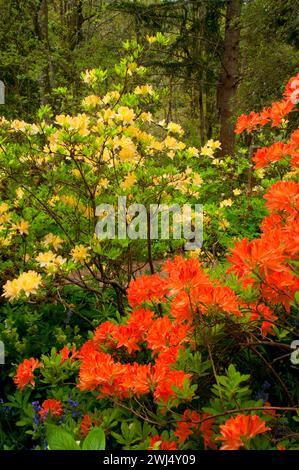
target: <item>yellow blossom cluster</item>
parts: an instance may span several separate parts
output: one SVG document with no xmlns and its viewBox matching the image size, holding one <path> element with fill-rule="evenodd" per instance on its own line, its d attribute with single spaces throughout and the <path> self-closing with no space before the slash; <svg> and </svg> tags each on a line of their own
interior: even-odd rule
<svg viewBox="0 0 299 470">
<path fill-rule="evenodd" d="M 46 248 L 47 247 L 51 245 L 55 251 L 56 251 L 61 248 L 63 243 L 63 239 L 57 235 L 55 235 L 51 233 L 49 233 L 44 237 L 43 244 Z"/>
<path fill-rule="evenodd" d="M 229 207 L 231 207 L 233 203 L 232 199 L 227 199 L 220 202 L 220 208 Z"/>
<path fill-rule="evenodd" d="M 57 255 L 50 250 L 50 251 L 45 252 L 43 253 L 39 253 L 37 257 L 35 258 L 38 263 L 39 263 L 40 267 L 45 268 L 49 273 L 53 273 L 57 271 L 66 261 L 66 259 L 61 257 L 60 255 Z"/>
<path fill-rule="evenodd" d="M 6 282 L 3 287 L 4 291 L 2 295 L 3 296 L 11 301 L 18 298 L 23 292 L 28 298 L 32 294 L 36 294 L 37 290 L 40 286 L 42 282 L 42 278 L 41 275 L 34 271 L 30 270 L 30 271 L 22 273 L 18 278 Z"/>
<path fill-rule="evenodd" d="M 18 222 L 11 225 L 12 229 L 14 229 L 22 235 L 28 235 L 29 231 L 29 222 L 23 219 Z"/>
<path fill-rule="evenodd" d="M 207 156 L 213 158 L 216 150 L 221 148 L 221 143 L 218 141 L 217 140 L 215 141 L 211 139 L 205 144 L 205 146 L 201 148 L 201 150 L 200 154 L 203 156 Z"/>
<path fill-rule="evenodd" d="M 89 252 L 89 247 L 85 247 L 84 245 L 80 244 L 78 245 L 77 245 L 71 250 L 71 254 L 73 261 L 80 263 L 84 263 L 83 262 L 88 260 L 89 259 L 89 255 L 88 250 Z"/>
<path fill-rule="evenodd" d="M 74 116 L 66 115 L 57 115 L 55 119 L 55 122 L 60 125 L 64 128 L 71 130 L 75 130 L 78 134 L 82 136 L 86 136 L 90 133 L 89 128 L 89 116 L 86 116 L 88 115 L 84 113 L 80 113 Z"/>
</svg>

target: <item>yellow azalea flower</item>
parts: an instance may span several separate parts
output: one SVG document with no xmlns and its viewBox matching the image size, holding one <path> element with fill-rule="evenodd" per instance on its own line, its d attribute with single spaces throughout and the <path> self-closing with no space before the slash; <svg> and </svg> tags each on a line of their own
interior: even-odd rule
<svg viewBox="0 0 299 470">
<path fill-rule="evenodd" d="M 103 117 L 105 121 L 109 121 L 115 118 L 116 114 L 114 111 L 109 108 L 108 108 L 104 110 Z"/>
<path fill-rule="evenodd" d="M 139 119 L 143 122 L 151 122 L 153 119 L 152 114 L 149 112 L 144 112 L 140 114 Z"/>
<path fill-rule="evenodd" d="M 216 141 L 212 139 L 211 139 L 206 143 L 206 147 L 207 146 L 213 149 L 213 150 L 220 149 L 221 147 L 221 142 L 217 140 Z"/>
<path fill-rule="evenodd" d="M 230 226 L 230 223 L 225 219 L 223 219 L 219 221 L 219 227 L 224 230 Z"/>
<path fill-rule="evenodd" d="M 164 140 L 164 146 L 172 150 L 183 150 L 186 146 L 184 143 L 177 140 L 175 138 L 171 136 L 167 136 Z"/>
<path fill-rule="evenodd" d="M 26 129 L 28 134 L 31 135 L 35 135 L 39 133 L 39 129 L 37 125 L 35 124 L 28 124 Z"/>
<path fill-rule="evenodd" d="M 117 117 L 122 121 L 125 123 L 132 123 L 134 120 L 136 116 L 134 111 L 130 108 L 126 106 L 122 106 L 118 108 L 118 110 Z"/>
<path fill-rule="evenodd" d="M 83 107 L 84 106 L 95 107 L 101 103 L 101 100 L 99 96 L 94 95 L 90 95 L 86 97 L 82 100 Z"/>
<path fill-rule="evenodd" d="M 99 186 L 100 184 L 101 188 L 107 189 L 107 188 L 109 185 L 109 180 L 106 178 L 101 178 L 99 181 Z"/>
<path fill-rule="evenodd" d="M 169 132 L 176 133 L 180 135 L 182 135 L 184 134 L 184 130 L 182 128 L 179 124 L 173 122 L 169 122 L 166 128 Z"/>
<path fill-rule="evenodd" d="M 76 177 L 76 178 L 80 178 L 81 176 L 81 175 L 80 171 L 76 168 L 71 170 L 72 175 Z"/>
<path fill-rule="evenodd" d="M 67 205 L 73 207 L 77 206 L 78 204 L 77 200 L 72 196 L 65 195 L 61 195 L 60 198 L 61 202 L 62 202 Z"/>
<path fill-rule="evenodd" d="M 214 152 L 213 148 L 210 147 L 206 145 L 207 146 L 202 147 L 200 153 L 200 155 L 204 156 L 213 157 L 214 153 Z"/>
<path fill-rule="evenodd" d="M 44 268 L 50 273 L 54 273 L 66 262 L 66 258 L 63 258 L 59 255 L 57 255 L 51 251 L 50 251 L 43 253 L 39 253 L 39 255 L 35 258 L 38 263 L 39 263 L 40 267 Z"/>
<path fill-rule="evenodd" d="M 58 196 L 54 196 L 48 200 L 48 204 L 52 207 L 55 206 L 56 202 L 60 201 L 59 200 L 59 197 Z"/>
<path fill-rule="evenodd" d="M 188 156 L 193 157 L 198 157 L 199 155 L 199 150 L 197 148 L 193 147 L 189 147 L 188 146 L 187 151 Z"/>
<path fill-rule="evenodd" d="M 212 162 L 213 165 L 218 166 L 219 166 L 222 161 L 223 160 L 220 160 L 216 158 L 216 160 L 215 158 Z"/>
<path fill-rule="evenodd" d="M 118 100 L 120 97 L 120 93 L 117 91 L 113 91 L 109 92 L 104 96 L 102 100 L 104 104 L 108 104 L 109 103 L 113 100 Z"/>
<path fill-rule="evenodd" d="M 81 207 L 80 205 L 80 209 L 84 216 L 85 217 L 89 219 L 91 219 L 92 218 L 94 214 L 93 213 L 93 209 L 90 207 L 82 205 Z"/>
<path fill-rule="evenodd" d="M 151 95 L 154 93 L 153 89 L 151 85 L 146 84 L 146 85 L 137 86 L 134 90 L 134 93 L 138 95 L 148 94 Z"/>
<path fill-rule="evenodd" d="M 237 188 L 233 190 L 233 194 L 236 196 L 240 195 L 242 192 L 239 188 Z"/>
<path fill-rule="evenodd" d="M 150 149 L 152 149 L 156 151 L 160 151 L 161 152 L 164 148 L 164 143 L 162 142 L 157 141 L 159 140 L 154 140 L 150 143 L 149 148 Z"/>
<path fill-rule="evenodd" d="M 38 263 L 39 263 L 40 267 L 46 267 L 50 265 L 55 260 L 56 254 L 51 251 L 46 251 L 48 252 L 41 253 L 40 252 L 36 258 L 35 258 Z"/>
<path fill-rule="evenodd" d="M 132 172 L 133 173 L 128 173 L 128 174 L 125 179 L 120 185 L 122 189 L 128 189 L 132 187 L 135 183 L 137 179 L 134 173 Z"/>
<path fill-rule="evenodd" d="M 156 36 L 152 36 L 146 35 L 146 40 L 147 40 L 149 44 L 155 43 L 157 41 L 157 37 Z"/>
<path fill-rule="evenodd" d="M 96 80 L 96 70 L 94 69 L 87 69 L 82 75 L 83 81 L 88 84 L 91 84 L 95 82 Z"/>
<path fill-rule="evenodd" d="M 136 149 L 134 145 L 130 146 L 129 146 L 122 148 L 119 152 L 119 157 L 122 161 L 129 160 L 133 159 L 136 155 Z"/>
<path fill-rule="evenodd" d="M 126 130 L 126 135 L 130 136 L 131 137 L 139 138 L 142 133 L 142 131 L 137 127 L 133 125 L 129 125 Z M 119 141 L 121 141 L 120 139 Z"/>
<path fill-rule="evenodd" d="M 193 184 L 199 186 L 203 183 L 203 181 L 201 175 L 197 174 L 193 177 Z"/>
<path fill-rule="evenodd" d="M 220 202 L 220 208 L 228 207 L 232 206 L 233 202 L 232 199 L 227 199 Z"/>
<path fill-rule="evenodd" d="M 140 71 L 144 69 L 144 67 L 138 67 L 136 62 L 132 62 L 127 65 L 127 71 L 128 75 L 132 76 L 133 72 L 136 72 L 140 70 Z"/>
<path fill-rule="evenodd" d="M 80 135 L 85 136 L 89 134 L 89 128 L 88 130 L 89 121 L 89 117 L 84 113 L 79 113 L 79 114 L 73 117 L 68 115 L 57 115 L 55 118 L 55 122 L 63 127 L 65 127 L 68 129 L 72 130 L 76 130 Z"/>
<path fill-rule="evenodd" d="M 22 273 L 19 277 L 11 281 L 7 281 L 3 287 L 4 293 L 1 295 L 11 300 L 19 297 L 22 292 L 28 297 L 32 294 L 36 293 L 42 281 L 42 276 L 34 271 L 30 270 L 30 271 Z"/>
<path fill-rule="evenodd" d="M 7 203 L 2 203 L 0 206 L 0 214 L 2 214 L 8 211 L 9 209 L 9 207 Z"/>
<path fill-rule="evenodd" d="M 1 215 L 0 216 L 0 224 L 7 223 L 11 221 L 11 214 L 9 213 L 5 213 Z"/>
<path fill-rule="evenodd" d="M 0 118 L 0 126 L 2 126 L 10 123 L 8 122 L 10 121 L 6 120 L 3 116 L 1 117 Z"/>
<path fill-rule="evenodd" d="M 71 254 L 73 261 L 77 262 L 82 263 L 87 260 L 88 260 L 89 256 L 88 252 L 89 248 L 84 246 L 84 245 L 81 244 L 76 246 L 71 250 Z"/>
<path fill-rule="evenodd" d="M 199 248 L 197 248 L 197 249 L 189 251 L 189 253 L 188 253 L 190 258 L 197 258 L 202 254 L 202 250 Z"/>
<path fill-rule="evenodd" d="M 20 186 L 18 189 L 17 187 L 16 194 L 16 198 L 18 199 L 22 199 L 22 198 L 24 195 L 24 191 Z"/>
<path fill-rule="evenodd" d="M 18 279 L 15 279 L 11 281 L 7 281 L 3 287 L 4 293 L 1 295 L 11 300 L 12 300 L 18 297 L 21 291 L 19 284 Z"/>
<path fill-rule="evenodd" d="M 11 121 L 10 125 L 11 129 L 15 131 L 19 131 L 24 132 L 26 129 L 28 125 L 25 121 L 16 119 L 16 120 Z"/>
<path fill-rule="evenodd" d="M 9 235 L 5 237 L 0 237 L 0 247 L 4 247 L 3 248 L 8 246 L 12 243 L 12 239 L 11 235 Z"/>
<path fill-rule="evenodd" d="M 124 161 L 124 160 L 128 160 L 133 159 L 136 155 L 137 151 L 136 147 L 131 138 L 123 136 L 122 137 L 121 139 L 117 138 L 114 142 L 114 146 L 119 147 L 120 145 L 121 149 L 119 152 L 119 158 Z"/>
<path fill-rule="evenodd" d="M 103 151 L 102 158 L 104 162 L 108 162 L 112 157 L 112 154 L 110 150 L 105 147 Z"/>
<path fill-rule="evenodd" d="M 16 230 L 22 235 L 28 235 L 29 231 L 29 224 L 26 220 L 22 219 L 22 220 L 14 224 L 12 224 L 12 228 Z"/>
</svg>

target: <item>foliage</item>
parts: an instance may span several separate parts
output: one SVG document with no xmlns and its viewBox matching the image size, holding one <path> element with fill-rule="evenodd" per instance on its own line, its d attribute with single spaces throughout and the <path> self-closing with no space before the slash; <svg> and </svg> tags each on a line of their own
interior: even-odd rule
<svg viewBox="0 0 299 470">
<path fill-rule="evenodd" d="M 219 142 L 211 139 L 199 150 L 181 139 L 184 132 L 179 123 L 160 121 L 156 116 L 159 98 L 152 86 L 144 82 L 146 70 L 142 62 L 146 48 L 134 41 L 124 43 L 125 55 L 112 69 L 88 69 L 82 75 L 83 82 L 92 90 L 82 101 L 82 112 L 55 114 L 48 104 L 38 111 L 36 123 L 2 118 L 0 160 L 2 195 L 0 210 L 1 232 L 2 321 L 0 331 L 10 362 L 1 368 L 4 401 L 1 405 L 0 446 L 4 449 L 164 449 L 298 449 L 296 429 L 298 418 L 296 374 L 297 366 L 291 363 L 292 343 L 298 336 L 298 153 L 298 130 L 287 128 L 298 103 L 299 75 L 290 79 L 280 100 L 268 108 L 238 117 L 236 134 L 248 133 L 252 142 L 248 149 L 244 138 L 235 157 L 218 157 Z M 165 204 L 204 203 L 204 223 L 207 228 L 202 249 L 182 255 L 184 239 L 151 241 L 146 231 L 143 239 L 98 239 L 95 235 L 97 224 L 106 218 L 95 209 L 103 202 L 117 207 L 117 196 L 126 196 L 130 203 Z M 167 36 L 158 34 L 147 42 L 168 47 Z M 136 266 L 149 265 L 150 273 L 137 273 Z M 129 216 L 125 227 L 140 233 Z"/>
</svg>

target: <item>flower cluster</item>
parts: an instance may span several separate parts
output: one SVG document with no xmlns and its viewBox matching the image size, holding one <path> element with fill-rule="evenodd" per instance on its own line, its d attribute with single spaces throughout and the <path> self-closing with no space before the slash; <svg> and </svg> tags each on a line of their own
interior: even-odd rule
<svg viewBox="0 0 299 470">
<path fill-rule="evenodd" d="M 35 294 L 42 282 L 42 278 L 40 274 L 39 274 L 34 271 L 30 270 L 30 271 L 22 273 L 18 278 L 6 282 L 3 287 L 4 291 L 2 295 L 10 300 L 17 299 L 23 292 L 28 298 L 31 294 Z"/>
<path fill-rule="evenodd" d="M 299 89 L 298 82 L 299 84 L 299 73 L 297 76 L 290 79 L 284 91 L 284 99 L 278 102 L 274 102 L 271 107 L 265 108 L 260 112 L 252 112 L 248 115 L 243 114 L 238 118 L 235 130 L 236 134 L 240 134 L 246 130 L 250 132 L 254 131 L 270 122 L 272 127 L 280 125 L 287 115 L 294 110 L 295 106 L 298 101 Z"/>
<path fill-rule="evenodd" d="M 31 358 L 29 359 L 25 359 L 18 367 L 14 378 L 14 382 L 18 388 L 22 390 L 26 386 L 30 383 L 33 387 L 35 384 L 35 382 L 33 373 L 35 369 L 40 368 L 41 364 L 37 359 Z"/>
<path fill-rule="evenodd" d="M 265 426 L 265 422 L 259 416 L 255 415 L 244 415 L 240 414 L 235 417 L 232 417 L 226 421 L 223 425 L 220 426 L 221 437 L 218 437 L 215 439 L 223 442 L 221 450 L 237 450 L 247 444 L 249 440 L 250 440 L 257 435 L 268 431 L 270 428 Z"/>
<path fill-rule="evenodd" d="M 43 421 L 47 418 L 48 414 L 50 414 L 54 417 L 58 417 L 62 415 L 63 411 L 62 405 L 60 401 L 55 399 L 46 399 L 48 400 L 44 400 L 40 408 L 39 413 L 40 416 Z"/>
</svg>

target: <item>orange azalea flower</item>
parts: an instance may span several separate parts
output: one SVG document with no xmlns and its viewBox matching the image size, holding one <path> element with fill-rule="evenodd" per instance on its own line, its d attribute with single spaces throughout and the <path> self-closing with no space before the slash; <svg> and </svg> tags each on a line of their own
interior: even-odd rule
<svg viewBox="0 0 299 470">
<path fill-rule="evenodd" d="M 183 383 L 187 377 L 189 380 L 192 375 L 180 370 L 173 370 L 169 368 L 160 368 L 154 367 L 155 373 L 156 383 L 156 387 L 154 393 L 154 397 L 158 402 L 162 401 L 166 403 L 171 397 L 175 396 L 175 391 L 174 393 L 173 387 L 183 389 Z"/>
<path fill-rule="evenodd" d="M 90 431 L 92 427 L 92 420 L 89 415 L 84 415 L 81 422 L 80 429 L 80 433 L 84 436 L 82 437 L 86 437 L 87 435 Z"/>
<path fill-rule="evenodd" d="M 285 89 L 284 94 L 287 100 L 293 102 L 294 104 L 299 102 L 299 74 L 297 74 L 297 76 L 290 78 L 290 79 Z"/>
<path fill-rule="evenodd" d="M 190 324 L 181 325 L 177 325 L 173 322 L 172 322 L 168 316 L 164 316 L 154 321 L 147 334 L 146 340 L 149 348 L 155 351 L 163 351 L 171 347 L 176 346 L 188 341 L 188 335 L 191 330 Z"/>
<path fill-rule="evenodd" d="M 141 340 L 142 338 L 138 329 L 135 328 L 128 325 L 121 325 L 118 329 L 118 330 L 119 331 L 115 332 L 114 337 L 117 342 L 117 348 L 119 348 L 123 346 L 128 350 L 128 353 L 132 353 L 133 351 L 137 351 L 141 349 L 139 344 L 138 344 Z"/>
<path fill-rule="evenodd" d="M 142 275 L 137 280 L 131 281 L 129 286 L 127 290 L 128 298 L 129 303 L 133 308 L 140 305 L 144 302 L 148 302 L 152 301 L 157 302 L 161 302 L 165 301 L 165 296 L 167 292 L 167 288 L 166 281 L 157 274 L 154 274 L 150 276 Z"/>
<path fill-rule="evenodd" d="M 35 369 L 41 367 L 41 363 L 36 359 L 32 358 L 28 359 L 26 359 L 18 366 L 14 379 L 14 383 L 16 384 L 17 388 L 21 390 L 25 388 L 26 385 L 30 384 L 34 387 L 35 383 L 33 372 Z"/>
<path fill-rule="evenodd" d="M 299 183 L 295 183 L 294 181 L 278 181 L 277 183 L 273 184 L 264 197 L 267 201 L 266 205 L 269 210 L 281 212 L 282 211 L 286 211 L 287 213 L 296 215 L 299 210 Z"/>
<path fill-rule="evenodd" d="M 286 310 L 290 312 L 290 305 L 293 300 L 295 294 L 299 289 L 299 278 L 295 276 L 290 272 L 274 272 L 265 277 L 264 282 L 261 286 L 261 292 L 265 299 L 267 301 L 273 304 L 283 304 Z"/>
<path fill-rule="evenodd" d="M 157 435 L 155 436 L 151 436 L 150 438 L 150 442 L 148 450 L 152 450 L 153 449 L 155 444 L 158 443 L 159 443 L 158 448 L 160 450 L 177 450 L 177 446 L 175 442 L 173 441 L 165 441 L 161 436 Z"/>
<path fill-rule="evenodd" d="M 168 286 L 171 290 L 171 294 L 177 294 L 183 291 L 189 292 L 193 288 L 201 286 L 202 288 L 211 286 L 211 282 L 209 278 L 203 271 L 198 260 L 194 258 L 186 259 L 179 256 L 176 256 L 173 261 L 168 260 L 164 265 L 162 271 L 168 274 L 167 282 Z"/>
<path fill-rule="evenodd" d="M 234 133 L 240 134 L 246 130 L 250 132 L 264 126 L 266 124 L 270 121 L 272 121 L 272 127 L 280 125 L 282 121 L 293 109 L 299 98 L 298 75 L 290 79 L 286 87 L 284 94 L 284 99 L 278 102 L 274 102 L 270 108 L 264 108 L 261 113 L 252 112 L 248 115 L 243 114 L 238 118 Z"/>
<path fill-rule="evenodd" d="M 114 324 L 109 321 L 105 321 L 105 322 L 99 325 L 96 329 L 93 337 L 93 341 L 98 345 L 104 344 L 108 347 L 113 349 L 116 345 L 116 341 L 114 337 L 115 333 L 118 331 L 119 327 L 118 325 Z"/>
<path fill-rule="evenodd" d="M 235 417 L 229 418 L 224 424 L 220 426 L 221 437 L 217 437 L 216 440 L 223 441 L 222 448 L 221 446 L 220 450 L 237 450 L 244 445 L 247 441 L 251 439 L 257 435 L 268 431 L 270 428 L 266 427 L 265 422 L 257 415 L 250 415 L 248 416 L 240 414 Z"/>
<path fill-rule="evenodd" d="M 176 426 L 176 430 L 174 433 L 174 434 L 178 439 L 179 443 L 182 444 L 186 441 L 188 437 L 194 433 L 193 427 L 192 423 L 183 421 L 179 421 Z"/>
<path fill-rule="evenodd" d="M 142 365 L 135 363 L 132 365 L 128 365 L 127 369 L 127 373 L 123 375 L 121 383 L 123 388 L 129 391 L 133 394 L 138 397 L 142 395 L 150 393 L 150 387 L 152 370 L 152 366 L 149 364 Z"/>
<path fill-rule="evenodd" d="M 78 356 L 78 352 L 76 352 L 76 347 L 74 346 L 71 350 L 66 346 L 65 346 L 59 351 L 58 355 L 59 353 L 62 357 L 61 362 L 62 364 L 68 360 L 69 359 L 71 359 L 71 361 L 76 360 L 74 359 Z"/>
<path fill-rule="evenodd" d="M 280 228 L 282 223 L 282 219 L 280 215 L 276 214 L 272 214 L 270 215 L 265 217 L 262 222 L 261 227 L 262 232 L 266 233 L 267 236 L 267 232 L 271 232 L 274 229 Z"/>
<path fill-rule="evenodd" d="M 110 354 L 97 351 L 91 349 L 81 352 L 81 364 L 79 376 L 79 386 L 81 390 L 92 390 L 100 388 L 104 394 L 112 395 L 114 390 L 117 391 L 119 381 L 127 366 L 114 361 Z"/>
<path fill-rule="evenodd" d="M 185 410 L 182 417 L 182 420 L 176 423 L 176 430 L 174 434 L 178 439 L 180 444 L 182 444 L 186 441 L 188 437 L 194 433 L 198 427 L 198 424 L 200 420 L 200 416 L 197 412 L 189 410 Z"/>
<path fill-rule="evenodd" d="M 294 107 L 294 103 L 290 101 L 286 100 L 281 100 L 283 101 L 271 103 L 273 104 L 272 105 L 270 111 L 270 118 L 272 121 L 272 128 L 281 124 L 283 119 L 292 111 Z"/>
<path fill-rule="evenodd" d="M 47 399 L 42 403 L 41 408 L 39 412 L 40 415 L 42 420 L 46 419 L 49 413 L 54 417 L 59 417 L 63 412 L 62 405 L 60 401 L 55 399 Z"/>
<path fill-rule="evenodd" d="M 140 333 L 145 334 L 149 329 L 153 323 L 154 312 L 148 309 L 138 309 L 140 310 L 135 310 L 130 316 L 127 322 L 128 325 L 140 331 Z"/>
<path fill-rule="evenodd" d="M 214 419 L 210 418 L 205 421 L 204 420 L 200 426 L 200 430 L 203 436 L 205 449 L 216 449 L 216 445 L 212 440 L 213 435 L 215 434 L 212 428 L 214 424 Z M 210 417 L 209 413 L 203 413 L 201 419 L 202 419 Z"/>
<path fill-rule="evenodd" d="M 269 165 L 269 163 L 280 161 L 282 158 L 292 154 L 293 153 L 293 149 L 291 144 L 286 144 L 282 142 L 277 142 L 269 147 L 265 147 L 258 149 L 258 150 L 253 157 L 253 161 L 255 162 L 255 168 L 257 169 L 264 168 Z"/>
<path fill-rule="evenodd" d="M 267 275 L 271 270 L 281 272 L 287 271 L 286 262 L 286 258 L 284 254 L 284 246 L 279 243 L 274 244 L 269 241 L 268 238 L 262 239 L 254 239 L 250 243 L 246 237 L 240 242 L 235 244 L 234 248 L 232 250 L 232 255 L 228 259 L 232 265 L 227 272 L 234 272 L 238 277 L 243 278 L 249 275 L 256 269 L 261 276 Z"/>
</svg>

